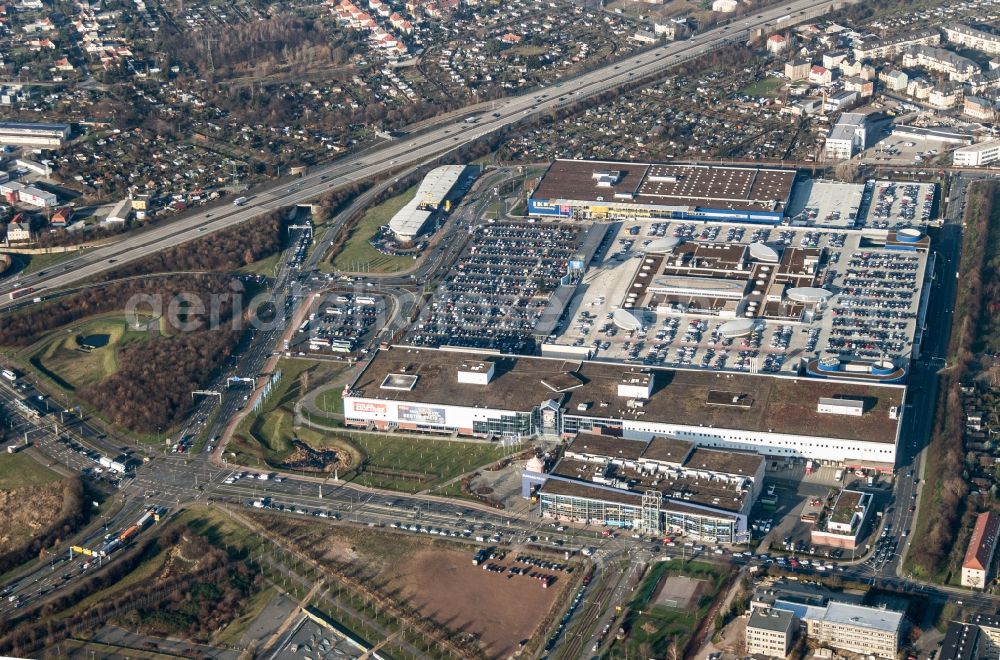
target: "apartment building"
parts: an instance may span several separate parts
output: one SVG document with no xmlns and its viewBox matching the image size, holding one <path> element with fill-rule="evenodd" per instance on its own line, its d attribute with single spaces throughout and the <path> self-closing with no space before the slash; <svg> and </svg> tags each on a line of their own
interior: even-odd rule
<svg viewBox="0 0 1000 660">
<path fill-rule="evenodd" d="M 922 45 L 917 45 L 911 47 L 904 52 L 902 60 L 903 67 L 911 68 L 916 67 L 947 74 L 952 81 L 963 82 L 980 72 L 979 66 L 973 61 L 946 49 Z"/>
<path fill-rule="evenodd" d="M 806 79 L 809 75 L 812 65 L 811 61 L 804 59 L 794 59 L 785 63 L 784 70 L 785 76 L 791 80 L 799 80 Z"/>
<path fill-rule="evenodd" d="M 909 78 L 906 73 L 895 69 L 886 69 L 879 74 L 879 78 L 883 83 L 887 90 L 895 92 L 905 92 Z"/>
<path fill-rule="evenodd" d="M 6 239 L 7 243 L 22 243 L 34 240 L 34 233 L 31 228 L 30 224 L 26 221 L 18 221 L 21 216 L 15 216 L 14 221 L 10 223 L 7 227 Z"/>
<path fill-rule="evenodd" d="M 854 48 L 855 57 L 859 60 L 888 59 L 897 56 L 905 51 L 909 47 L 917 45 L 938 45 L 941 41 L 941 34 L 937 29 L 929 28 L 912 33 L 886 39 L 873 38 L 862 41 L 859 45 Z"/>
<path fill-rule="evenodd" d="M 1000 54 L 1000 36 L 957 23 L 945 26 L 942 29 L 948 42 L 972 48 L 988 54 Z"/>
<path fill-rule="evenodd" d="M 1000 515 L 993 512 L 984 512 L 979 515 L 963 562 L 961 584 L 968 587 L 983 588 L 987 585 L 991 566 L 996 552 L 997 541 L 1000 536 Z"/>
<path fill-rule="evenodd" d="M 824 148 L 824 156 L 831 160 L 842 160 L 851 158 L 866 146 L 866 118 L 864 114 L 856 113 L 843 113 L 832 128 L 825 141 Z"/>
<path fill-rule="evenodd" d="M 992 123 L 996 117 L 996 109 L 995 104 L 992 100 L 976 96 L 969 95 L 964 97 L 963 110 L 964 115 L 977 120 Z"/>
<path fill-rule="evenodd" d="M 949 623 L 939 656 L 939 660 L 1000 660 L 1000 616 L 985 614 L 974 614 L 968 622 L 953 621 Z"/>
</svg>

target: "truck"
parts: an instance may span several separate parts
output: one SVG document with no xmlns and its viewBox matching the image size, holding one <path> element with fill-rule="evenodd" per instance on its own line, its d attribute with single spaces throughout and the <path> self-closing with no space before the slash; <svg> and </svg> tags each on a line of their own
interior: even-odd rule
<svg viewBox="0 0 1000 660">
<path fill-rule="evenodd" d="M 129 539 L 137 534 L 141 530 L 137 525 L 133 525 L 128 528 L 122 532 L 118 538 L 121 543 L 125 543 Z"/>
<path fill-rule="evenodd" d="M 110 539 L 99 549 L 97 554 L 102 557 L 106 557 L 112 553 L 121 545 L 121 541 L 117 538 Z"/>
<path fill-rule="evenodd" d="M 245 204 L 248 200 L 248 197 L 244 196 L 243 196 L 236 198 L 233 202 L 233 204 L 237 206 L 241 206 Z"/>
<path fill-rule="evenodd" d="M 11 291 L 8 295 L 10 300 L 14 300 L 30 294 L 36 290 L 32 287 L 27 287 Z"/>
<path fill-rule="evenodd" d="M 18 377 L 17 373 L 12 370 L 8 369 L 3 369 L 0 374 L 3 378 L 11 382 L 15 382 Z"/>
</svg>

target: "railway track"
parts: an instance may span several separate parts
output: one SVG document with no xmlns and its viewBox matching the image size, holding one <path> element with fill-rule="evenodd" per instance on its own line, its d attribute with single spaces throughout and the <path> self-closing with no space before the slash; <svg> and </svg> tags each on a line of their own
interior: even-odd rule
<svg viewBox="0 0 1000 660">
<path fill-rule="evenodd" d="M 601 615 L 605 610 L 605 601 L 613 592 L 616 586 L 615 581 L 608 576 L 603 576 L 599 581 L 600 588 L 588 602 L 577 616 L 581 622 L 577 629 L 577 634 L 571 636 L 568 630 L 564 635 L 567 641 L 557 648 L 554 658 L 558 660 L 577 660 L 583 657 L 584 645 L 589 641 L 593 626 L 597 623 Z"/>
</svg>

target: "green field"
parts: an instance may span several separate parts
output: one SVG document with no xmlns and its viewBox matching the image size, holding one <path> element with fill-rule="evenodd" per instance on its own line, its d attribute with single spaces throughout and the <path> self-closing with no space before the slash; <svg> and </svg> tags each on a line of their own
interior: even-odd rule
<svg viewBox="0 0 1000 660">
<path fill-rule="evenodd" d="M 42 270 L 58 264 L 71 258 L 85 254 L 86 250 L 82 251 L 73 251 L 54 253 L 48 253 L 29 255 L 18 255 L 15 257 L 28 262 L 24 269 L 19 272 L 23 275 L 28 274 Z"/>
<path fill-rule="evenodd" d="M 33 353 L 28 360 L 33 368 L 64 390 L 73 390 L 93 385 L 114 374 L 118 367 L 117 359 L 119 350 L 127 344 L 148 339 L 149 333 L 129 328 L 124 317 L 116 315 L 88 320 L 71 326 Z M 87 351 L 80 349 L 79 338 L 93 335 L 106 335 L 108 340 L 105 346 Z"/>
<path fill-rule="evenodd" d="M 363 452 L 366 457 L 367 471 L 357 476 L 356 482 L 366 486 L 412 492 L 427 489 L 482 466 L 499 460 L 506 454 L 499 445 L 483 442 L 461 442 L 418 437 L 359 433 L 344 433 L 337 437 L 326 437 L 327 442 L 341 442 L 345 440 Z"/>
<path fill-rule="evenodd" d="M 674 649 L 682 654 L 700 622 L 708 615 L 711 605 L 725 581 L 730 569 L 696 561 L 683 562 L 674 560 L 654 564 L 637 589 L 626 614 L 624 628 L 630 632 L 626 639 L 612 646 L 613 657 L 650 657 L 669 657 Z M 672 575 L 685 576 L 705 580 L 705 586 L 696 602 L 685 608 L 674 608 L 655 604 L 650 606 L 661 581 Z"/>
<path fill-rule="evenodd" d="M 252 596 L 243 606 L 243 613 L 223 629 L 218 631 L 212 641 L 217 644 L 235 645 L 246 631 L 249 626 L 261 613 L 270 601 L 277 595 L 278 591 L 272 586 L 261 590 Z"/>
<path fill-rule="evenodd" d="M 49 483 L 61 480 L 61 476 L 39 463 L 26 453 L 22 452 L 16 454 L 0 453 L 0 490 L 6 490 L 25 486 Z"/>
<path fill-rule="evenodd" d="M 239 269 L 239 271 L 251 274 L 258 275 L 269 276 L 273 277 L 275 274 L 275 269 L 281 257 L 281 252 L 277 252 L 273 254 L 253 262 Z"/>
<path fill-rule="evenodd" d="M 786 82 L 782 79 L 774 77 L 769 77 L 754 82 L 741 90 L 742 94 L 755 97 L 774 96 L 776 91 Z"/>
<path fill-rule="evenodd" d="M 277 466 L 293 451 L 291 441 L 297 438 L 315 449 L 344 449 L 351 457 L 351 473 L 340 475 L 364 485 L 413 492 L 431 488 L 450 479 L 502 458 L 506 454 L 498 445 L 482 442 L 456 442 L 442 438 L 387 435 L 333 430 L 329 431 L 294 425 L 294 404 L 302 396 L 303 374 L 306 374 L 305 391 L 312 390 L 338 376 L 348 366 L 338 363 L 296 359 L 284 359 L 279 362 L 282 378 L 260 410 L 243 420 L 229 449 L 235 454 L 234 462 L 254 466 L 266 464 Z M 321 409 L 331 412 L 342 406 L 339 391 L 333 388 L 329 397 L 320 396 L 317 401 Z M 329 419 L 321 418 L 314 421 L 326 426 L 334 425 Z M 366 467 L 359 472 L 355 469 L 362 464 Z"/>
<path fill-rule="evenodd" d="M 358 269 L 360 264 L 371 272 L 378 273 L 396 273 L 412 267 L 415 261 L 410 257 L 398 257 L 385 255 L 375 250 L 368 242 L 378 229 L 388 223 L 395 213 L 414 197 L 417 187 L 415 186 L 398 195 L 390 198 L 369 210 L 359 219 L 350 236 L 339 253 L 333 259 L 332 268 L 342 271 L 352 271 Z"/>
<path fill-rule="evenodd" d="M 342 415 L 344 411 L 343 408 L 343 402 L 341 390 L 338 388 L 331 388 L 320 394 L 316 399 L 316 406 L 322 411 L 336 415 Z"/>
</svg>

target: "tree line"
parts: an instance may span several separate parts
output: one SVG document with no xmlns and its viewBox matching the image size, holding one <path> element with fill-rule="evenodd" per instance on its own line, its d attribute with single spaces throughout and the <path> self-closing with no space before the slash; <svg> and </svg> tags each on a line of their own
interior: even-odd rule
<svg viewBox="0 0 1000 660">
<path fill-rule="evenodd" d="M 192 392 L 208 382 L 231 352 L 232 348 L 239 340 L 240 331 L 224 325 L 222 328 L 180 333 L 170 337 L 163 337 L 125 347 L 118 355 L 118 370 L 109 377 L 79 393 L 82 400 L 99 409 L 105 417 L 115 424 L 136 432 L 152 433 L 167 428 L 180 421 L 192 404 Z"/>
<path fill-rule="evenodd" d="M 248 597 L 261 587 L 260 574 L 254 574 L 247 560 L 231 560 L 225 552 L 211 545 L 202 537 L 185 526 L 174 525 L 157 536 L 142 536 L 102 570 L 76 580 L 75 587 L 67 589 L 43 605 L 38 605 L 0 622 L 0 653 L 22 657 L 30 656 L 44 649 L 52 649 L 67 637 L 84 635 L 108 622 L 138 615 L 141 619 L 153 612 L 191 612 L 183 621 L 191 625 L 179 632 L 189 637 L 204 639 L 233 620 Z M 146 579 L 114 596 L 97 601 L 87 608 L 67 616 L 55 616 L 89 596 L 112 586 L 160 552 L 183 541 L 194 546 L 198 560 L 196 568 L 188 573 L 161 575 L 154 579 Z"/>
<path fill-rule="evenodd" d="M 243 223 L 155 253 L 144 258 L 121 266 L 106 274 L 103 279 L 112 280 L 152 273 L 192 271 L 233 270 L 241 268 L 281 250 L 287 235 L 285 222 L 288 212 L 288 208 L 281 208 L 254 218 Z"/>
<path fill-rule="evenodd" d="M 130 298 L 141 295 L 161 295 L 165 301 L 182 293 L 194 293 L 208 298 L 214 294 L 220 296 L 231 295 L 231 276 L 223 274 L 183 274 L 152 278 L 136 278 L 92 287 L 47 303 L 32 305 L 5 317 L 0 327 L 0 345 L 11 346 L 23 346 L 37 340 L 46 333 L 92 315 L 121 310 Z"/>
<path fill-rule="evenodd" d="M 921 507 L 926 520 L 921 543 L 911 545 L 911 560 L 930 575 L 945 570 L 956 544 L 958 532 L 977 513 L 978 505 L 970 499 L 968 476 L 964 471 L 964 414 L 961 391 L 962 384 L 972 377 L 978 369 L 974 350 L 980 342 L 981 333 L 988 330 L 990 321 L 982 315 L 984 304 L 1000 302 L 1000 288 L 996 284 L 996 267 L 986 262 L 986 245 L 990 243 L 990 223 L 996 195 L 1000 192 L 1000 186 L 990 183 L 969 188 L 966 209 L 966 230 L 963 242 L 955 314 L 956 324 L 953 328 L 949 346 L 949 362 L 954 364 L 940 375 L 934 427 L 928 453 L 928 464 L 936 469 L 928 470 Z M 984 289 L 984 276 L 990 280 L 991 286 Z"/>
</svg>

